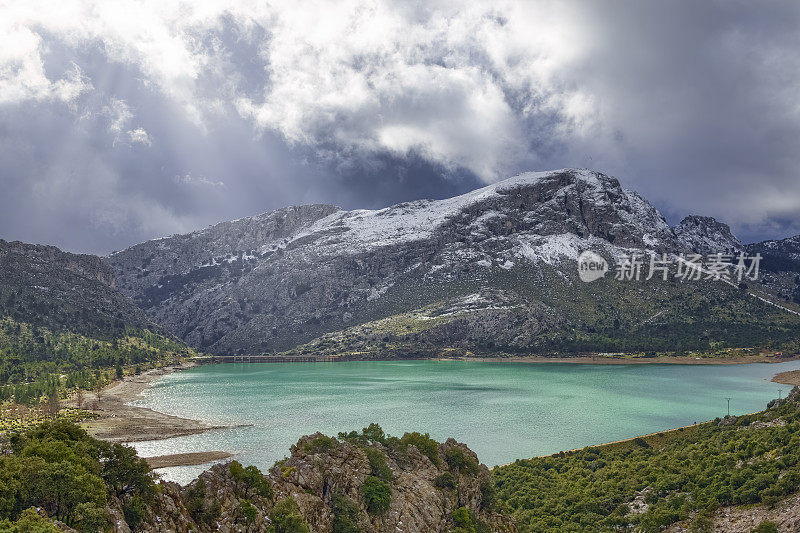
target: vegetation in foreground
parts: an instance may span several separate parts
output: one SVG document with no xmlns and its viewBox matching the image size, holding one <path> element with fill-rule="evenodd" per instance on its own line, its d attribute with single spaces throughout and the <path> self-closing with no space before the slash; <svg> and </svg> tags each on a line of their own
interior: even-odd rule
<svg viewBox="0 0 800 533">
<path fill-rule="evenodd" d="M 747 416 L 726 418 L 671 432 L 546 457 L 521 460 L 493 470 L 500 505 L 513 515 L 521 531 L 605 531 L 618 530 L 658 531 L 679 521 L 690 520 L 692 531 L 710 531 L 712 513 L 721 506 L 759 504 L 772 505 L 800 487 L 800 392 L 796 387 L 790 399 L 772 401 L 766 411 Z"/>
<path fill-rule="evenodd" d="M 133 449 L 117 444 L 111 444 L 91 438 L 81 429 L 66 420 L 44 424 L 28 433 L 12 435 L 5 444 L 4 453 L 0 457 L 0 531 L 57 531 L 50 519 L 62 522 L 81 531 L 103 531 L 110 525 L 105 510 L 110 498 L 121 500 L 125 516 L 134 520 L 139 510 L 152 501 L 156 493 L 154 478 L 146 462 L 138 457 Z"/>
<path fill-rule="evenodd" d="M 386 435 L 375 423 L 360 432 L 342 433 L 338 439 L 318 434 L 302 437 L 289 456 L 264 474 L 252 466 L 245 467 L 236 461 L 215 465 L 184 488 L 172 483 L 156 483 L 151 469 L 130 447 L 98 441 L 70 422 L 57 421 L 6 438 L 0 458 L 0 531 L 39 533 L 58 531 L 65 525 L 84 532 L 110 531 L 124 522 L 132 531 L 149 530 L 190 531 L 267 531 L 273 533 L 308 533 L 313 530 L 343 533 L 393 529 L 401 518 L 411 531 L 449 531 L 453 533 L 487 533 L 491 531 L 515 531 L 511 521 L 494 511 L 494 492 L 488 470 L 467 447 L 452 440 L 440 444 L 425 434 L 408 433 L 399 438 Z"/>
<path fill-rule="evenodd" d="M 155 483 L 153 472 L 132 448 L 95 440 L 69 421 L 48 422 L 33 430 L 8 436 L 0 459 L 0 531 L 55 531 L 55 520 L 81 531 L 101 531 L 110 528 L 108 508 L 118 508 L 134 531 L 162 511 L 158 499 L 169 496 L 201 530 L 213 529 L 219 520 L 229 520 L 247 530 L 309 532 L 309 505 L 327 505 L 331 511 L 333 531 L 358 532 L 365 515 L 382 521 L 394 500 L 399 468 L 409 468 L 411 457 L 426 458 L 439 470 L 432 489 L 455 499 L 449 528 L 455 533 L 493 530 L 460 500 L 462 485 L 469 482 L 480 495 L 481 505 L 512 515 L 520 531 L 659 531 L 680 521 L 695 532 L 710 531 L 715 511 L 722 506 L 774 505 L 800 487 L 800 391 L 796 388 L 788 399 L 772 401 L 762 413 L 722 419 L 683 429 L 541 458 L 521 460 L 494 470 L 492 483 L 478 475 L 483 468 L 472 453 L 454 442 L 438 443 L 425 434 L 407 433 L 401 437 L 387 436 L 375 423 L 359 432 L 340 433 L 337 439 L 318 434 L 302 438 L 288 459 L 278 462 L 268 475 L 234 461 L 214 468 L 180 491 Z M 329 483 L 328 473 L 343 483 L 342 475 L 357 477 L 356 466 L 366 459 L 368 474 L 348 493 L 335 493 L 330 500 L 315 504 L 317 491 Z M 305 486 L 298 472 L 316 464 L 322 477 Z M 776 531 L 776 524 L 765 520 L 754 531 Z"/>
</svg>

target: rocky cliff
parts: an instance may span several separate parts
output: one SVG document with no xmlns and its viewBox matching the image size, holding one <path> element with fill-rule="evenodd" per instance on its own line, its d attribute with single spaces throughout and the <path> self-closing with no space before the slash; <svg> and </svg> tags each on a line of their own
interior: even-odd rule
<svg viewBox="0 0 800 533">
<path fill-rule="evenodd" d="M 316 434 L 301 438 L 291 449 L 291 455 L 274 466 L 263 479 L 251 470 L 244 474 L 236 463 L 217 464 L 185 488 L 173 483 L 161 483 L 156 499 L 134 531 L 170 532 L 203 531 L 273 531 L 355 532 L 447 532 L 461 526 L 461 531 L 516 531 L 512 521 L 494 509 L 494 489 L 488 470 L 467 447 L 452 440 L 439 444 L 417 435 L 422 451 L 414 444 L 404 443 L 410 438 L 383 440 L 386 444 L 360 436 L 347 439 L 335 439 Z M 131 530 L 117 501 L 109 510 L 116 518 L 115 530 L 123 533 Z"/>
<path fill-rule="evenodd" d="M 800 305 L 800 236 L 779 240 L 770 240 L 759 243 L 747 245 L 747 252 L 752 255 L 759 253 L 763 258 L 761 263 L 763 275 L 762 281 L 764 286 L 773 293 L 786 300 Z"/>
<path fill-rule="evenodd" d="M 732 233 L 728 225 L 718 221 L 711 217 L 691 215 L 684 218 L 674 229 L 678 240 L 684 248 L 698 254 L 705 255 L 718 253 L 729 254 L 735 254 L 744 250 L 744 246 Z"/>
</svg>

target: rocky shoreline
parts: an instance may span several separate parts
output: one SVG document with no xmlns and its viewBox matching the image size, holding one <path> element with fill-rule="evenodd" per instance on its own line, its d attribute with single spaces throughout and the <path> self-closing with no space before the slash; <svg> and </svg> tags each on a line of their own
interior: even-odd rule
<svg viewBox="0 0 800 533">
<path fill-rule="evenodd" d="M 530 355 L 442 355 L 427 353 L 416 356 L 399 356 L 395 355 L 381 356 L 370 353 L 360 355 L 348 354 L 339 356 L 323 355 L 278 355 L 238 356 L 207 356 L 196 358 L 197 364 L 258 363 L 344 362 L 363 361 L 389 361 L 422 360 L 460 361 L 541 363 L 562 363 L 608 365 L 650 364 L 716 365 L 764 363 L 781 363 L 800 360 L 800 354 L 782 355 L 759 354 L 755 355 L 737 355 L 728 357 L 700 356 L 679 356 L 667 355 L 645 356 L 626 354 L 589 354 L 554 356 Z"/>
</svg>

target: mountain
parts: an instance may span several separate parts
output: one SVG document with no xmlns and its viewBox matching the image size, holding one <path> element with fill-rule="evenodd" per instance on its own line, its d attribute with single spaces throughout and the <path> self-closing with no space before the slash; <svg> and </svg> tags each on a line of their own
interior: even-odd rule
<svg viewBox="0 0 800 533">
<path fill-rule="evenodd" d="M 759 243 L 747 245 L 747 252 L 750 256 L 759 253 L 762 257 L 761 266 L 763 274 L 762 283 L 769 290 L 785 300 L 800 304 L 800 235 L 782 240 L 769 240 Z"/>
<path fill-rule="evenodd" d="M 608 175 L 583 169 L 564 169 L 550 172 L 526 173 L 454 198 L 408 202 L 383 209 L 347 211 L 328 205 L 292 207 L 217 225 L 197 232 L 146 242 L 109 256 L 121 291 L 135 300 L 151 318 L 191 345 L 217 354 L 278 352 L 288 350 L 317 353 L 342 351 L 425 356 L 449 348 L 486 352 L 505 352 L 707 348 L 714 343 L 752 346 L 767 338 L 779 342 L 796 337 L 798 317 L 751 297 L 741 289 L 710 280 L 684 284 L 668 281 L 616 282 L 611 275 L 590 284 L 578 281 L 576 260 L 581 251 L 591 249 L 615 264 L 632 251 L 663 253 L 690 252 L 689 230 L 676 232 L 652 205 Z M 692 230 L 699 233 L 712 226 L 707 222 Z"/>
<path fill-rule="evenodd" d="M 65 330 L 106 338 L 114 337 L 128 327 L 154 327 L 143 311 L 136 306 L 134 302 L 116 290 L 116 283 L 113 269 L 97 256 L 63 252 L 56 247 L 23 243 L 18 241 L 10 242 L 0 239 L 0 311 L 16 320 L 56 330 Z"/>
<path fill-rule="evenodd" d="M 717 221 L 712 217 L 692 215 L 684 218 L 678 225 L 673 228 L 678 239 L 683 247 L 701 255 L 716 254 L 714 253 L 737 254 L 745 249 L 739 240 L 732 234 L 728 225 Z"/>
<path fill-rule="evenodd" d="M 86 371 L 104 369 L 118 365 L 143 364 L 163 358 L 188 354 L 186 346 L 167 335 L 164 330 L 152 322 L 131 299 L 117 291 L 113 268 L 97 256 L 67 253 L 55 247 L 0 240 L 0 385 L 26 383 L 25 387 L 15 387 L 13 394 L 18 403 L 37 403 L 41 395 L 50 393 L 50 389 L 42 386 L 50 375 L 66 375 L 66 384 L 88 386 L 102 377 Z M 8 388 L 0 387 L 4 400 L 10 393 Z"/>
</svg>

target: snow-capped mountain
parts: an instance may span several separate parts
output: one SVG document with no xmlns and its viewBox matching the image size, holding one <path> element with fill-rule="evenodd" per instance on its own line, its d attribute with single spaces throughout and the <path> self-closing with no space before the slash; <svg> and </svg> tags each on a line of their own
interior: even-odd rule
<svg viewBox="0 0 800 533">
<path fill-rule="evenodd" d="M 692 215 L 684 218 L 674 229 L 676 236 L 681 244 L 693 252 L 703 255 L 720 253 L 729 254 L 736 254 L 744 250 L 744 245 L 732 234 L 728 225 L 718 221 L 712 217 Z"/>
<path fill-rule="evenodd" d="M 210 227 L 204 230 L 143 243 L 108 257 L 115 269 L 120 290 L 134 298 L 152 318 L 192 345 L 215 353 L 256 353 L 287 349 L 324 336 L 406 313 L 416 329 L 420 320 L 438 324 L 435 335 L 427 326 L 420 335 L 429 344 L 455 344 L 458 337 L 473 338 L 441 316 L 482 316 L 485 333 L 469 342 L 471 347 L 501 336 L 506 347 L 522 348 L 536 344 L 537 335 L 588 324 L 561 292 L 578 290 L 581 298 L 599 289 L 575 284 L 575 260 L 580 252 L 591 248 L 612 260 L 631 249 L 671 252 L 689 251 L 708 222 L 694 231 L 694 240 L 688 240 L 689 230 L 677 234 L 654 207 L 634 192 L 624 189 L 615 178 L 584 169 L 564 169 L 550 172 L 526 173 L 454 198 L 408 202 L 383 209 L 346 211 L 329 205 L 291 207 Z M 600 320 L 603 327 L 634 319 L 616 311 Z M 462 303 L 466 301 L 482 301 L 480 312 Z M 632 296 L 631 308 L 644 297 Z M 443 322 L 450 324 L 445 336 L 441 327 Z M 424 318 L 430 310 L 436 320 Z"/>
</svg>

